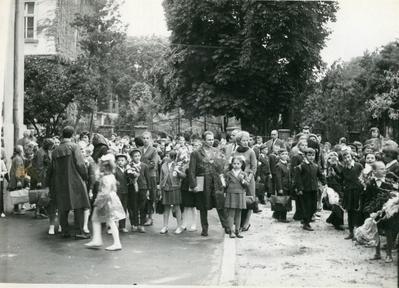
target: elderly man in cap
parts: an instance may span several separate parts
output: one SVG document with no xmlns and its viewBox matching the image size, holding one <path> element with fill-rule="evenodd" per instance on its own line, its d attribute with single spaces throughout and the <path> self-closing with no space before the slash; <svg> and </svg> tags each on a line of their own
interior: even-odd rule
<svg viewBox="0 0 399 288">
<path fill-rule="evenodd" d="M 87 239 L 91 237 L 83 231 L 83 214 L 84 210 L 90 208 L 89 199 L 85 181 L 88 178 L 87 171 L 80 147 L 71 140 L 74 134 L 74 129 L 70 126 L 66 126 L 62 132 L 62 140 L 60 145 L 53 150 L 52 155 L 52 161 L 48 173 L 50 191 L 52 200 L 55 200 L 58 209 L 60 221 L 63 233 L 63 237 L 70 237 L 70 232 L 68 222 L 68 215 L 70 210 L 74 210 L 75 224 L 76 232 L 75 237 L 78 239 Z"/>
</svg>

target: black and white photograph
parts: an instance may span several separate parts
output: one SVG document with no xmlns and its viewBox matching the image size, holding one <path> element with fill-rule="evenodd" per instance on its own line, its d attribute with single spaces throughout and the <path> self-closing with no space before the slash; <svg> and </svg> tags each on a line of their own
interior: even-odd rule
<svg viewBox="0 0 399 288">
<path fill-rule="evenodd" d="M 399 287 L 399 0 L 286 1 L 282 0 L 0 0 L 0 116 L 1 138 L 0 183 L 0 288 L 95 287 L 224 287 Z"/>
</svg>

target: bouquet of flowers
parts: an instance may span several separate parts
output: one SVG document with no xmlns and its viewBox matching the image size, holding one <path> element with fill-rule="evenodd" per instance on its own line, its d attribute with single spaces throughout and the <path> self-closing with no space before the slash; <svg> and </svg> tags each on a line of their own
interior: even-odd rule
<svg viewBox="0 0 399 288">
<path fill-rule="evenodd" d="M 132 185 L 134 185 L 135 192 L 138 192 L 138 185 L 137 180 L 140 174 L 141 166 L 132 165 L 128 165 L 126 169 L 126 174 L 128 179 L 128 183 Z"/>
</svg>

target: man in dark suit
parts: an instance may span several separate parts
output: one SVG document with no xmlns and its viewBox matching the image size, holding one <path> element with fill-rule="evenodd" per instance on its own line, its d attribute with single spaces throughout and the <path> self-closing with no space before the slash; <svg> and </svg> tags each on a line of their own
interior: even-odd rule
<svg viewBox="0 0 399 288">
<path fill-rule="evenodd" d="M 278 131 L 276 130 L 272 130 L 271 133 L 271 139 L 266 142 L 265 144 L 268 149 L 268 154 L 271 154 L 273 151 L 274 146 L 285 147 L 284 142 L 280 139 L 278 137 Z"/>
<path fill-rule="evenodd" d="M 145 223 L 146 209 L 145 209 L 147 197 L 149 193 L 149 187 L 148 183 L 150 182 L 149 170 L 148 166 L 144 163 L 140 161 L 141 157 L 141 151 L 138 149 L 133 149 L 130 153 L 132 161 L 126 171 L 128 179 L 128 206 L 130 222 L 132 226 L 132 232 L 136 232 L 145 233 L 144 225 Z"/>
<path fill-rule="evenodd" d="M 150 131 L 146 131 L 142 133 L 142 138 L 144 145 L 141 149 L 141 161 L 147 165 L 149 169 L 149 174 L 150 180 L 148 184 L 149 195 L 149 199 L 147 202 L 147 219 L 144 225 L 149 226 L 153 224 L 152 215 L 154 211 L 154 203 L 156 199 L 157 175 L 158 164 L 159 160 L 159 156 L 156 148 L 152 144 L 152 136 Z"/>
</svg>

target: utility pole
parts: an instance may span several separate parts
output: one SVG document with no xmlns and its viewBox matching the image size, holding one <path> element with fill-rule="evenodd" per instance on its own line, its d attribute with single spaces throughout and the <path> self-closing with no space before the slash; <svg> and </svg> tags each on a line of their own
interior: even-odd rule
<svg viewBox="0 0 399 288">
<path fill-rule="evenodd" d="M 17 140 L 22 136 L 24 108 L 24 0 L 16 0 L 15 9 L 15 14 L 14 47 L 14 92 L 13 111 L 14 133 L 14 144 L 16 144 Z"/>
</svg>

